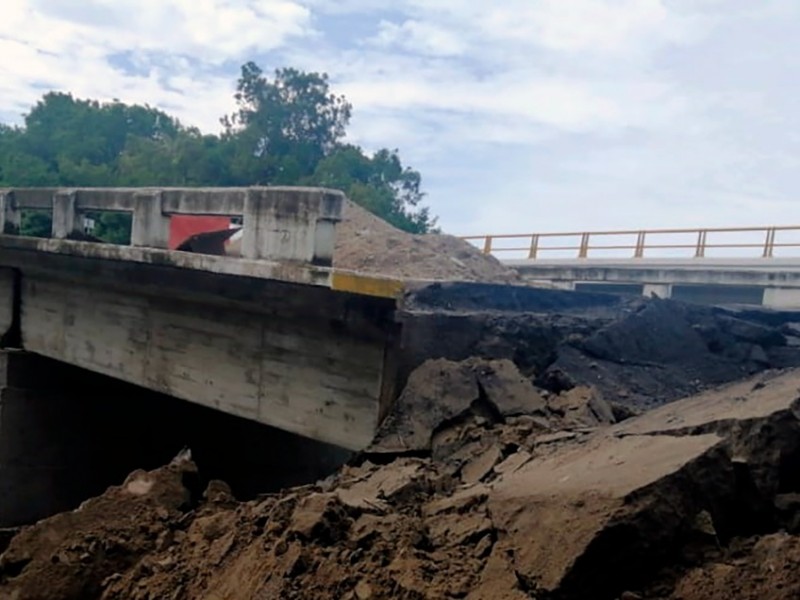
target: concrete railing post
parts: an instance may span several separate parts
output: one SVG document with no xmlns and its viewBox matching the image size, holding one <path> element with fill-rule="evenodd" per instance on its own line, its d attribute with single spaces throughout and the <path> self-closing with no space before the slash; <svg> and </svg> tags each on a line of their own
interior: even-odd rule
<svg viewBox="0 0 800 600">
<path fill-rule="evenodd" d="M 52 238 L 57 239 L 65 239 L 71 236 L 77 229 L 81 229 L 79 225 L 79 218 L 76 207 L 77 201 L 77 195 L 75 191 L 66 190 L 56 192 L 53 197 L 52 220 Z"/>
<path fill-rule="evenodd" d="M 314 235 L 314 250 L 311 262 L 319 265 L 330 266 L 332 265 L 335 240 L 336 220 L 322 218 L 318 218 L 316 225 L 316 229 Z"/>
<path fill-rule="evenodd" d="M 13 190 L 12 191 L 0 192 L 0 233 L 15 235 L 20 234 L 21 222 L 21 212 L 18 210 Z"/>
<path fill-rule="evenodd" d="M 170 217 L 164 214 L 162 208 L 162 192 L 158 191 L 134 192 L 134 205 L 131 238 L 131 245 L 137 247 L 168 248 L 170 231 Z"/>
<path fill-rule="evenodd" d="M 310 262 L 315 264 L 330 265 L 332 261 L 336 223 L 340 221 L 344 195 L 340 192 L 320 189 L 250 188 L 245 197 L 243 214 L 244 224 L 242 243 L 242 254 L 243 258 Z"/>
</svg>

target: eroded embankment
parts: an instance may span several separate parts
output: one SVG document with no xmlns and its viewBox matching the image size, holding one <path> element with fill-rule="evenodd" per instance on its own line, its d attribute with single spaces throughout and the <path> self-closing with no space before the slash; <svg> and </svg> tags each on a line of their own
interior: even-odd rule
<svg viewBox="0 0 800 600">
<path fill-rule="evenodd" d="M 224 483 L 215 482 L 200 490 L 195 465 L 184 456 L 160 470 L 132 473 L 124 483 L 74 510 L 20 531 L 0 558 L 0 597 L 24 599 L 110 598 L 409 598 L 554 598 L 790 599 L 800 593 L 800 370 L 784 366 L 800 364 L 792 315 L 734 313 L 661 302 L 613 300 L 589 312 L 583 307 L 532 310 L 515 316 L 501 310 L 479 313 L 452 305 L 444 310 L 415 305 L 416 317 L 452 325 L 459 338 L 450 338 L 440 329 L 437 349 L 468 354 L 426 361 L 413 370 L 405 390 L 371 446 L 328 480 L 238 503 Z"/>
</svg>

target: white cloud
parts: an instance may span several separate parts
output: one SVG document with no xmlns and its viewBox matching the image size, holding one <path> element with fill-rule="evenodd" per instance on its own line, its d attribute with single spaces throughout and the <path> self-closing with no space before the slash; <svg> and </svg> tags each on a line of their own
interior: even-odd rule
<svg viewBox="0 0 800 600">
<path fill-rule="evenodd" d="M 436 56 L 453 56 L 462 54 L 465 50 L 465 43 L 458 34 L 445 28 L 426 22 L 415 20 L 408 20 L 399 25 L 386 21 L 380 22 L 378 34 L 370 41 L 372 44 L 389 48 L 395 46 L 411 52 Z"/>
<path fill-rule="evenodd" d="M 217 0 L 171 0 L 149 1 L 121 0 L 91 0 L 86 2 L 6 0 L 0 25 L 0 105 L 5 113 L 25 111 L 44 91 L 52 89 L 72 92 L 78 96 L 108 100 L 115 98 L 128 102 L 147 103 L 171 109 L 187 122 L 213 130 L 218 129 L 218 118 L 230 109 L 234 81 L 230 74 L 218 72 L 218 66 L 230 61 L 244 61 L 254 55 L 278 48 L 294 37 L 310 34 L 310 12 L 300 4 L 284 0 L 262 0 L 234 3 Z M 122 54 L 138 72 L 133 74 L 113 65 L 110 60 Z"/>
<path fill-rule="evenodd" d="M 290 36 L 306 34 L 310 17 L 309 9 L 289 0 L 255 0 L 236 2 L 221 0 L 169 0 L 157 1 L 119 0 L 87 0 L 79 4 L 63 0 L 34 2 L 23 0 L 10 0 L 12 11 L 17 13 L 17 22 L 4 18 L 0 33 L 11 38 L 32 41 L 32 36 L 48 28 L 56 34 L 55 43 L 61 44 L 69 37 L 76 43 L 95 44 L 111 51 L 143 51 L 176 53 L 215 63 L 257 51 L 268 51 L 281 46 Z M 32 18 L 38 26 L 33 29 L 28 25 Z"/>
<path fill-rule="evenodd" d="M 667 23 L 669 14 L 660 0 L 621 0 L 617 2 L 598 2 L 594 0 L 543 0 L 536 3 L 499 7 L 490 11 L 485 22 L 488 29 L 519 39 L 538 44 L 555 50 L 601 52 L 618 51 L 651 35 L 663 33 L 661 29 Z"/>
<path fill-rule="evenodd" d="M 208 130 L 218 130 L 218 116 L 231 111 L 237 64 L 253 58 L 268 72 L 283 65 L 330 73 L 335 91 L 345 93 L 356 108 L 349 137 L 368 148 L 398 147 L 405 161 L 422 171 L 432 208 L 448 229 L 465 232 L 480 230 L 640 227 L 701 223 L 709 226 L 754 221 L 800 221 L 793 199 L 800 182 L 799 116 L 793 105 L 800 86 L 799 4 L 794 0 L 515 0 L 478 3 L 471 0 L 398 0 L 390 5 L 369 0 L 86 0 L 6 0 L 0 32 L 0 111 L 5 115 L 25 111 L 45 91 L 58 88 L 85 97 L 154 104 Z"/>
</svg>

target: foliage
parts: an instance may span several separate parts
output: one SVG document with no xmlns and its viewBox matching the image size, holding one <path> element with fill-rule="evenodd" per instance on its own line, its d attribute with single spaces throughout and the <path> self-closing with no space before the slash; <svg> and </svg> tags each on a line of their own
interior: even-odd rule
<svg viewBox="0 0 800 600">
<path fill-rule="evenodd" d="M 237 112 L 222 119 L 227 139 L 239 147 L 239 175 L 249 181 L 261 184 L 294 184 L 299 178 L 311 175 L 317 164 L 335 148 L 343 137 L 351 115 L 352 107 L 345 99 L 330 93 L 327 76 L 314 73 L 306 73 L 291 69 L 276 69 L 274 81 L 268 80 L 256 64 L 249 62 L 242 67 L 235 97 L 238 107 Z"/>
<path fill-rule="evenodd" d="M 319 162 L 312 176 L 306 179 L 303 183 L 343 190 L 350 199 L 383 218 L 398 228 L 415 233 L 422 233 L 431 230 L 434 224 L 426 207 L 413 212 L 408 209 L 417 207 L 423 197 L 420 174 L 402 165 L 397 151 L 380 150 L 372 157 L 368 157 L 357 146 L 340 146 Z"/>
<path fill-rule="evenodd" d="M 45 238 L 50 237 L 51 231 L 51 218 L 49 214 L 40 210 L 34 210 L 32 211 L 23 211 L 21 218 L 20 228 L 25 235 Z"/>
<path fill-rule="evenodd" d="M 327 75 L 286 68 L 277 70 L 270 80 L 255 63 L 249 62 L 242 67 L 235 94 L 237 110 L 221 119 L 224 130 L 221 135 L 204 135 L 196 129 L 185 127 L 176 119 L 153 107 L 77 99 L 68 93 L 52 92 L 45 94 L 27 114 L 21 127 L 0 126 L 0 187 L 57 186 L 177 186 L 318 185 L 342 190 L 353 200 L 398 227 L 413 232 L 433 231 L 434 222 L 427 209 L 419 206 L 423 196 L 420 173 L 402 165 L 398 152 L 382 149 L 370 156 L 358 146 L 343 143 L 353 109 L 344 97 L 331 92 Z M 95 235 L 115 243 L 126 243 L 130 234 L 130 217 L 122 214 L 97 213 Z M 49 230 L 49 216 L 39 213 L 23 214 L 23 231 L 44 236 Z"/>
</svg>

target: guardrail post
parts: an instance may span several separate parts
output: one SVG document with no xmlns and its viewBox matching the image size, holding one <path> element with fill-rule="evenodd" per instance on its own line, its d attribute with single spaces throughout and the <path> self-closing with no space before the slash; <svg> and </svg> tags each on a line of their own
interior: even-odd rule
<svg viewBox="0 0 800 600">
<path fill-rule="evenodd" d="M 9 190 L 10 191 L 0 192 L 0 233 L 15 235 L 19 235 L 21 226 L 21 212 L 17 209 L 15 196 L 13 191 Z"/>
<path fill-rule="evenodd" d="M 78 229 L 83 230 L 79 226 L 79 220 L 77 212 L 77 193 L 73 190 L 59 190 L 53 195 L 52 204 L 52 229 L 51 234 L 53 239 L 66 239 L 72 236 Z"/>
<path fill-rule="evenodd" d="M 704 258 L 705 254 L 707 235 L 707 230 L 698 230 L 698 236 L 695 255 L 695 258 Z"/>
<path fill-rule="evenodd" d="M 249 188 L 245 197 L 243 216 L 242 257 L 256 259 L 303 261 L 327 266 L 332 263 L 333 249 L 335 238 L 335 225 L 341 218 L 344 194 L 331 190 L 303 188 Z"/>
<path fill-rule="evenodd" d="M 131 246 L 157 248 L 165 249 L 169 247 L 170 217 L 164 214 L 162 208 L 162 191 L 147 191 L 145 192 L 133 192 L 134 204 L 131 235 Z"/>
<path fill-rule="evenodd" d="M 587 258 L 589 249 L 590 237 L 590 233 L 586 232 L 581 235 L 581 239 L 578 258 Z"/>
<path fill-rule="evenodd" d="M 484 242 L 483 253 L 486 254 L 491 254 L 492 250 L 492 243 L 493 239 L 491 235 L 487 235 L 485 238 Z"/>
<path fill-rule="evenodd" d="M 772 258 L 774 255 L 774 248 L 776 233 L 775 227 L 767 229 L 765 244 L 763 252 L 763 258 Z"/>
<path fill-rule="evenodd" d="M 537 258 L 540 235 L 534 233 L 531 237 L 531 242 L 529 254 L 529 259 L 535 259 Z"/>
<path fill-rule="evenodd" d="M 641 231 L 638 233 L 634 257 L 635 258 L 643 258 L 644 254 L 646 233 L 645 231 Z"/>
</svg>

